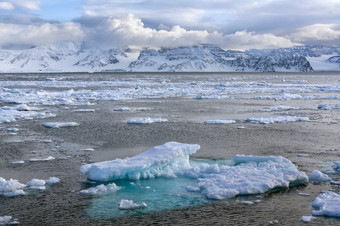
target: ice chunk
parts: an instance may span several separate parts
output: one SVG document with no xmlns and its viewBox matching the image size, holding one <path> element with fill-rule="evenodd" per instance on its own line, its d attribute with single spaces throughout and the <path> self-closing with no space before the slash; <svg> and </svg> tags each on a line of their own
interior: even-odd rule
<svg viewBox="0 0 340 226">
<path fill-rule="evenodd" d="M 72 127 L 79 126 L 79 124 L 75 122 L 50 122 L 42 124 L 44 127 L 51 128 L 57 128 L 68 127 Z"/>
<path fill-rule="evenodd" d="M 336 193 L 329 191 L 326 192 L 318 195 L 314 201 L 313 200 L 312 206 L 317 209 L 311 213 L 315 216 L 325 216 L 336 217 L 340 217 L 340 195 Z"/>
<path fill-rule="evenodd" d="M 309 157 L 309 154 L 298 154 L 295 156 L 302 157 Z"/>
<path fill-rule="evenodd" d="M 122 188 L 118 186 L 114 183 L 112 183 L 105 186 L 104 184 L 99 185 L 95 187 L 91 187 L 91 188 L 79 191 L 80 194 L 95 195 L 99 195 L 108 193 L 115 192 L 120 189 Z"/>
<path fill-rule="evenodd" d="M 32 111 L 39 110 L 38 108 L 34 107 L 29 107 L 28 105 L 24 104 L 19 104 L 21 105 L 17 105 L 12 108 L 18 111 Z"/>
<path fill-rule="evenodd" d="M 46 186 L 46 181 L 44 180 L 36 179 L 32 179 L 32 180 L 27 182 L 26 185 L 28 187 L 32 189 L 46 190 L 44 189 L 46 189 L 45 184 Z"/>
<path fill-rule="evenodd" d="M 137 204 L 135 203 L 131 200 L 121 200 L 118 208 L 121 210 L 131 210 L 136 209 L 145 208 L 147 207 L 146 203 Z"/>
<path fill-rule="evenodd" d="M 11 216 L 0 216 L 0 225 L 4 225 L 9 224 L 12 218 Z"/>
<path fill-rule="evenodd" d="M 311 181 L 326 182 L 331 180 L 331 178 L 327 175 L 323 173 L 318 170 L 313 170 L 310 176 L 309 175 L 309 180 Z"/>
<path fill-rule="evenodd" d="M 255 123 L 265 124 L 280 123 L 294 122 L 299 121 L 310 121 L 308 117 L 290 116 L 273 116 L 275 117 L 263 118 L 264 117 L 258 118 L 250 118 L 246 119 L 246 122 Z"/>
<path fill-rule="evenodd" d="M 316 220 L 318 218 L 311 216 L 303 216 L 302 218 L 301 216 L 301 221 L 305 222 L 309 222 L 313 220 Z"/>
<path fill-rule="evenodd" d="M 330 183 L 330 184 L 339 185 L 340 185 L 340 181 L 335 181 L 331 180 Z"/>
<path fill-rule="evenodd" d="M 134 180 L 159 177 L 176 177 L 176 172 L 190 168 L 189 159 L 189 155 L 194 153 L 201 147 L 196 144 L 185 144 L 174 142 L 169 142 L 159 146 L 155 147 L 131 158 L 119 159 L 91 164 L 81 166 L 80 170 L 82 174 L 86 175 L 88 179 L 99 181 L 107 181 L 119 179 L 134 179 Z"/>
<path fill-rule="evenodd" d="M 295 107 L 280 105 L 276 106 L 271 106 L 270 108 L 266 108 L 261 111 L 265 111 L 268 112 L 275 111 L 280 111 L 291 110 L 295 110 L 299 109 L 299 107 Z"/>
<path fill-rule="evenodd" d="M 236 121 L 234 120 L 207 120 L 203 122 L 206 124 L 229 124 L 236 123 Z"/>
<path fill-rule="evenodd" d="M 0 178 L 0 195 L 1 193 L 10 192 L 19 189 L 26 187 L 24 186 L 26 185 L 22 184 L 16 180 L 12 179 L 7 180 L 1 177 Z"/>
<path fill-rule="evenodd" d="M 42 118 L 55 117 L 55 115 L 50 113 L 41 112 L 29 111 L 20 111 L 13 109 L 2 109 L 4 108 L 0 109 L 0 123 L 7 123 L 16 121 L 16 119 L 26 119 Z"/>
<path fill-rule="evenodd" d="M 115 108 L 112 110 L 117 111 L 130 111 L 130 108 L 126 107 L 118 107 L 120 108 Z"/>
<path fill-rule="evenodd" d="M 5 197 L 12 197 L 16 196 L 25 195 L 25 192 L 23 190 L 19 189 L 18 190 L 10 191 L 12 192 L 7 192 L 3 194 Z"/>
<path fill-rule="evenodd" d="M 54 160 L 55 158 L 51 156 L 47 156 L 49 157 L 41 158 L 32 158 L 28 160 L 31 162 L 40 162 Z"/>
<path fill-rule="evenodd" d="M 243 195 L 263 193 L 275 188 L 288 187 L 292 185 L 308 182 L 308 178 L 304 173 L 299 171 L 293 163 L 287 159 L 282 157 L 270 157 L 252 156 L 236 155 L 233 159 L 235 166 L 221 166 L 212 173 L 208 173 L 204 170 L 199 172 L 198 174 L 197 184 L 202 191 L 202 194 L 211 199 L 227 199 L 239 195 Z"/>
<path fill-rule="evenodd" d="M 130 120 L 127 121 L 128 124 L 143 124 L 156 123 L 165 122 L 169 121 L 167 119 L 159 118 L 153 118 L 147 117 L 145 118 Z"/>
<path fill-rule="evenodd" d="M 14 165 L 19 164 L 24 164 L 24 161 L 20 160 L 22 161 L 14 161 L 10 163 Z"/>
<path fill-rule="evenodd" d="M 77 113 L 84 112 L 95 112 L 95 109 L 78 109 L 73 112 L 79 112 Z"/>
<path fill-rule="evenodd" d="M 60 179 L 56 177 L 51 177 L 49 178 L 45 181 L 47 185 L 52 185 L 58 183 L 60 183 Z"/>
<path fill-rule="evenodd" d="M 325 104 L 319 104 L 317 108 L 321 110 L 327 110 L 336 109 L 340 109 L 340 104 L 331 105 Z"/>
</svg>

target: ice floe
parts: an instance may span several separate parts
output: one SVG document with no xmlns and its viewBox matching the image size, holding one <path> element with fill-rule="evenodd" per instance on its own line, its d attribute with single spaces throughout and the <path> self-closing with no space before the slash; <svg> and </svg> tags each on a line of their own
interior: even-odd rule
<svg viewBox="0 0 340 226">
<path fill-rule="evenodd" d="M 32 189 L 45 190 L 46 188 L 46 181 L 44 180 L 37 179 L 33 179 L 29 181 L 26 184 L 27 187 Z"/>
<path fill-rule="evenodd" d="M 55 177 L 51 177 L 49 178 L 45 181 L 47 185 L 53 185 L 59 183 L 60 183 L 61 180 L 59 178 Z"/>
<path fill-rule="evenodd" d="M 11 197 L 23 195 L 27 194 L 21 189 L 17 189 L 19 190 L 14 190 L 10 192 L 3 193 L 3 196 L 7 197 Z"/>
<path fill-rule="evenodd" d="M 313 210 L 312 214 L 315 216 L 323 216 L 336 217 L 340 217 L 340 195 L 334 192 L 328 191 L 326 192 L 318 195 L 314 201 L 313 200 L 312 206 L 317 210 Z"/>
<path fill-rule="evenodd" d="M 88 189 L 86 189 L 79 191 L 80 194 L 93 195 L 100 195 L 115 192 L 120 189 L 122 188 L 118 186 L 114 183 L 111 183 L 106 185 L 102 184 L 95 187 L 92 187 Z"/>
<path fill-rule="evenodd" d="M 31 162 L 41 162 L 53 160 L 56 159 L 52 156 L 47 156 L 49 157 L 41 158 L 32 158 L 28 160 Z"/>
<path fill-rule="evenodd" d="M 207 120 L 203 122 L 206 124 L 229 124 L 236 123 L 236 121 L 234 120 Z"/>
<path fill-rule="evenodd" d="M 300 108 L 298 107 L 294 107 L 282 105 L 277 105 L 279 106 L 272 106 L 268 108 L 263 109 L 262 111 L 268 112 L 275 111 L 280 111 L 293 110 L 297 110 Z"/>
<path fill-rule="evenodd" d="M 76 112 L 81 113 L 84 112 L 95 112 L 95 109 L 77 109 L 73 111 Z"/>
<path fill-rule="evenodd" d="M 303 216 L 302 218 L 301 216 L 301 221 L 304 222 L 308 222 L 318 219 L 316 217 L 310 216 Z"/>
<path fill-rule="evenodd" d="M 113 111 L 130 111 L 131 109 L 127 107 L 121 107 L 117 108 L 114 108 Z"/>
<path fill-rule="evenodd" d="M 189 155 L 194 153 L 201 147 L 196 144 L 185 144 L 174 142 L 169 142 L 162 145 L 150 149 L 138 155 L 128 158 L 89 164 L 81 166 L 80 172 L 85 175 L 88 179 L 98 181 L 107 181 L 121 179 L 130 179 L 134 180 L 161 177 L 176 177 L 177 172 L 190 168 L 189 159 Z"/>
<path fill-rule="evenodd" d="M 147 207 L 147 204 L 145 203 L 137 204 L 132 201 L 134 200 L 121 200 L 119 204 L 119 207 L 117 207 L 121 210 L 132 210 L 136 209 L 145 208 Z"/>
<path fill-rule="evenodd" d="M 145 117 L 147 118 L 136 119 L 132 119 L 127 121 L 128 124 L 143 124 L 158 123 L 165 122 L 169 121 L 167 119 L 159 118 L 155 118 Z"/>
<path fill-rule="evenodd" d="M 74 127 L 79 126 L 79 124 L 75 122 L 47 122 L 49 123 L 44 123 L 41 125 L 47 128 L 59 128 L 70 127 Z"/>
<path fill-rule="evenodd" d="M 336 109 L 340 109 L 340 104 L 331 105 L 325 104 L 319 104 L 317 108 L 321 110 L 327 110 Z"/>
<path fill-rule="evenodd" d="M 22 160 L 18 161 L 14 161 L 10 163 L 14 165 L 19 164 L 24 164 L 24 161 Z"/>
<path fill-rule="evenodd" d="M 3 107 L 1 108 L 0 109 L 0 123 L 5 123 L 14 122 L 17 120 L 22 120 L 35 119 L 44 118 L 55 117 L 56 115 L 51 113 L 32 111 L 27 111 L 17 110 L 16 107 Z"/>
<path fill-rule="evenodd" d="M 318 170 L 313 170 L 309 177 L 310 182 L 311 181 L 324 182 L 330 181 L 332 179 L 329 176 L 323 173 Z"/>
<path fill-rule="evenodd" d="M 13 216 L 0 216 L 0 225 L 5 225 L 10 224 L 12 217 Z"/>
<path fill-rule="evenodd" d="M 129 158 L 84 165 L 80 168 L 81 173 L 87 176 L 88 179 L 99 181 L 109 181 L 121 179 L 135 180 L 142 179 L 163 177 L 168 178 L 184 177 L 197 179 L 196 185 L 191 185 L 186 187 L 187 191 L 200 192 L 209 199 L 227 199 L 239 195 L 245 195 L 263 193 L 271 190 L 275 188 L 282 188 L 308 182 L 308 178 L 303 172 L 299 171 L 291 161 L 282 157 L 270 157 L 235 155 L 233 159 L 234 166 L 201 163 L 191 166 L 189 159 L 189 155 L 193 154 L 199 149 L 199 145 L 189 144 L 185 144 L 174 142 L 168 142 L 163 145 L 152 148 L 136 156 Z"/>
<path fill-rule="evenodd" d="M 311 120 L 307 117 L 291 116 L 272 116 L 274 117 L 262 118 L 264 117 L 256 118 L 250 118 L 246 119 L 246 122 L 264 124 L 280 123 L 295 122 L 305 121 L 309 121 Z"/>
<path fill-rule="evenodd" d="M 13 191 L 24 188 L 25 186 L 25 184 L 20 183 L 18 180 L 12 179 L 7 180 L 1 177 L 0 178 L 0 194 Z"/>
</svg>

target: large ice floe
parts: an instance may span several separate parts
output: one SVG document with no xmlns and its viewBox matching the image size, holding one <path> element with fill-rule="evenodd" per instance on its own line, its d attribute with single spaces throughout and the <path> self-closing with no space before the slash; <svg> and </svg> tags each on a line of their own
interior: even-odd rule
<svg viewBox="0 0 340 226">
<path fill-rule="evenodd" d="M 111 216 L 115 214 L 107 211 L 103 208 L 118 204 L 120 200 L 127 199 L 141 203 L 146 202 L 148 206 L 145 211 L 183 207 L 192 205 L 205 203 L 212 200 L 230 199 L 240 195 L 250 195 L 263 193 L 308 182 L 308 178 L 305 173 L 299 171 L 295 165 L 287 159 L 282 157 L 270 157 L 235 155 L 232 160 L 190 160 L 189 156 L 195 153 L 201 147 L 196 144 L 186 144 L 174 142 L 169 142 L 159 146 L 155 147 L 133 157 L 89 164 L 81 166 L 80 170 L 88 179 L 101 182 L 103 189 L 108 181 L 114 181 L 121 189 L 116 191 L 112 197 L 101 196 L 94 204 L 91 215 L 103 211 L 102 215 Z M 99 186 L 93 187 L 94 192 L 87 191 L 82 193 L 96 194 Z"/>
</svg>

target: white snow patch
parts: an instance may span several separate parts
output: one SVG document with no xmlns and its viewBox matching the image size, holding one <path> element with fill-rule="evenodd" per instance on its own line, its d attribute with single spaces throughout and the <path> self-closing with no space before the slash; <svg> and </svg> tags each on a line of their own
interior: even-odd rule
<svg viewBox="0 0 340 226">
<path fill-rule="evenodd" d="M 340 195 L 336 193 L 329 191 L 326 192 L 318 195 L 314 201 L 313 200 L 312 206 L 317 209 L 311 213 L 315 216 L 325 216 L 336 217 L 340 217 Z"/>
<path fill-rule="evenodd" d="M 336 109 L 340 109 L 340 104 L 331 105 L 325 104 L 319 104 L 317 108 L 321 110 L 327 110 Z"/>
<path fill-rule="evenodd" d="M 302 218 L 301 216 L 301 221 L 304 222 L 308 222 L 318 219 L 316 217 L 310 216 L 303 216 Z"/>
<path fill-rule="evenodd" d="M 159 118 L 153 118 L 148 117 L 139 119 L 128 120 L 127 123 L 130 124 L 143 124 L 158 123 L 165 122 L 169 121 L 167 119 Z"/>
<path fill-rule="evenodd" d="M 79 124 L 75 122 L 50 122 L 42 124 L 44 127 L 51 128 L 56 128 L 71 127 L 79 126 Z"/>
<path fill-rule="evenodd" d="M 114 183 L 111 183 L 107 185 L 102 184 L 95 187 L 91 187 L 91 188 L 79 191 L 80 194 L 93 195 L 100 195 L 108 193 L 116 192 L 118 190 L 122 188 L 118 186 Z"/>
<path fill-rule="evenodd" d="M 234 120 L 207 120 L 203 122 L 206 124 L 229 124 L 236 123 L 236 121 Z"/>
<path fill-rule="evenodd" d="M 121 200 L 119 204 L 119 207 L 117 207 L 121 210 L 132 210 L 136 209 L 145 208 L 147 207 L 147 204 L 145 203 L 137 204 L 135 203 L 131 200 Z"/>
<path fill-rule="evenodd" d="M 160 177 L 176 177 L 177 172 L 190 168 L 189 159 L 189 155 L 194 153 L 201 147 L 196 144 L 185 144 L 174 142 L 169 142 L 162 145 L 150 149 L 138 155 L 128 158 L 89 164 L 81 166 L 80 170 L 82 174 L 86 175 L 88 179 L 99 181 L 107 181 L 119 179 L 131 179 L 135 180 L 142 179 Z"/>
<path fill-rule="evenodd" d="M 329 176 L 323 173 L 318 170 L 313 170 L 309 177 L 310 182 L 311 181 L 324 182 L 330 181 L 332 179 Z"/>
<path fill-rule="evenodd" d="M 263 117 L 257 118 L 250 118 L 246 119 L 246 122 L 264 124 L 281 123 L 295 122 L 298 121 L 310 121 L 308 117 L 290 116 L 272 116 L 274 117 L 264 118 Z"/>
</svg>

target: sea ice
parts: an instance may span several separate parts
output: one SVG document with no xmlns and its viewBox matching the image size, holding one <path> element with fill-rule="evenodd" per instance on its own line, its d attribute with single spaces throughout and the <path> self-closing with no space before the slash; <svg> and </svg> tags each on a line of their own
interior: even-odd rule
<svg viewBox="0 0 340 226">
<path fill-rule="evenodd" d="M 10 163 L 14 165 L 19 164 L 24 164 L 24 161 L 20 160 L 22 161 L 14 161 Z"/>
<path fill-rule="evenodd" d="M 79 112 L 77 113 L 84 112 L 95 112 L 95 109 L 78 109 L 73 112 Z"/>
<path fill-rule="evenodd" d="M 91 187 L 91 188 L 79 191 L 80 194 L 93 195 L 100 195 L 108 193 L 116 192 L 118 190 L 122 188 L 118 186 L 114 183 L 111 183 L 107 185 L 102 184 L 95 187 Z"/>
<path fill-rule="evenodd" d="M 340 217 L 340 195 L 336 193 L 329 191 L 326 192 L 318 195 L 314 201 L 313 200 L 312 206 L 317 209 L 311 213 L 315 216 L 325 216 L 336 217 Z"/>
<path fill-rule="evenodd" d="M 127 121 L 128 124 L 143 124 L 156 123 L 165 122 L 169 121 L 167 119 L 159 118 L 153 118 L 147 117 L 145 118 L 130 120 Z"/>
<path fill-rule="evenodd" d="M 45 181 L 47 185 L 51 185 L 55 184 L 60 183 L 60 179 L 56 177 L 51 177 L 49 178 Z"/>
<path fill-rule="evenodd" d="M 0 225 L 4 225 L 9 224 L 12 218 L 11 216 L 0 216 Z"/>
<path fill-rule="evenodd" d="M 118 107 L 120 108 L 115 108 L 112 110 L 117 111 L 130 111 L 130 108 L 126 107 Z"/>
<path fill-rule="evenodd" d="M 318 170 L 313 170 L 309 177 L 310 182 L 311 181 L 324 182 L 330 181 L 332 179 L 329 176 L 323 173 Z"/>
<path fill-rule="evenodd" d="M 234 120 L 207 120 L 203 122 L 206 124 L 229 124 L 236 123 L 236 121 Z"/>
<path fill-rule="evenodd" d="M 327 110 L 336 109 L 340 109 L 340 104 L 331 105 L 325 104 L 319 104 L 317 108 L 321 110 Z"/>
<path fill-rule="evenodd" d="M 75 122 L 50 122 L 42 124 L 44 127 L 49 128 L 56 128 L 71 127 L 79 126 L 79 124 Z"/>
<path fill-rule="evenodd" d="M 301 216 L 301 221 L 305 222 L 309 222 L 313 220 L 316 220 L 318 218 L 311 216 L 303 216 L 302 218 Z"/>
<path fill-rule="evenodd" d="M 41 158 L 32 158 L 28 160 L 31 162 L 41 162 L 48 161 L 56 159 L 55 158 L 51 156 L 47 156 L 49 157 Z"/>
<path fill-rule="evenodd" d="M 26 186 L 32 189 L 45 190 L 46 188 L 46 181 L 44 180 L 37 179 L 33 179 L 29 181 L 26 184 Z"/>
<path fill-rule="evenodd" d="M 201 147 L 196 144 L 185 144 L 174 142 L 169 142 L 162 145 L 150 149 L 138 155 L 128 158 L 89 164 L 81 166 L 80 170 L 82 174 L 86 175 L 88 179 L 99 181 L 107 181 L 121 179 L 131 179 L 136 180 L 141 179 L 160 177 L 176 177 L 177 172 L 190 168 L 189 159 L 189 155 L 194 153 Z"/>
<path fill-rule="evenodd" d="M 3 194 L 5 197 L 12 197 L 16 196 L 25 195 L 25 192 L 21 189 L 17 189 L 19 190 L 10 191 L 12 192 L 7 192 Z"/>
<path fill-rule="evenodd" d="M 308 117 L 289 116 L 273 116 L 275 117 L 263 118 L 264 117 L 258 118 L 250 118 L 246 119 L 246 122 L 254 123 L 265 124 L 279 123 L 283 123 L 299 121 L 310 121 Z"/>
<path fill-rule="evenodd" d="M 44 118 L 55 117 L 55 115 L 50 113 L 41 112 L 31 111 L 19 111 L 15 109 L 8 107 L 2 107 L 0 110 L 0 123 L 5 123 L 14 122 L 18 119 L 26 120 L 30 119 L 39 118 Z"/>
<path fill-rule="evenodd" d="M 1 177 L 0 178 L 0 194 L 13 191 L 19 189 L 26 187 L 24 186 L 26 185 L 22 184 L 18 181 L 14 179 L 11 179 L 7 180 Z"/>
<path fill-rule="evenodd" d="M 145 203 L 137 204 L 135 203 L 131 200 L 121 200 L 118 208 L 121 210 L 132 210 L 136 209 L 145 208 L 147 207 L 147 204 Z"/>
<path fill-rule="evenodd" d="M 268 112 L 275 111 L 279 111 L 292 110 L 296 110 L 300 108 L 298 107 L 294 107 L 282 105 L 277 105 L 279 106 L 272 106 L 268 108 L 263 109 L 262 111 Z"/>
</svg>

